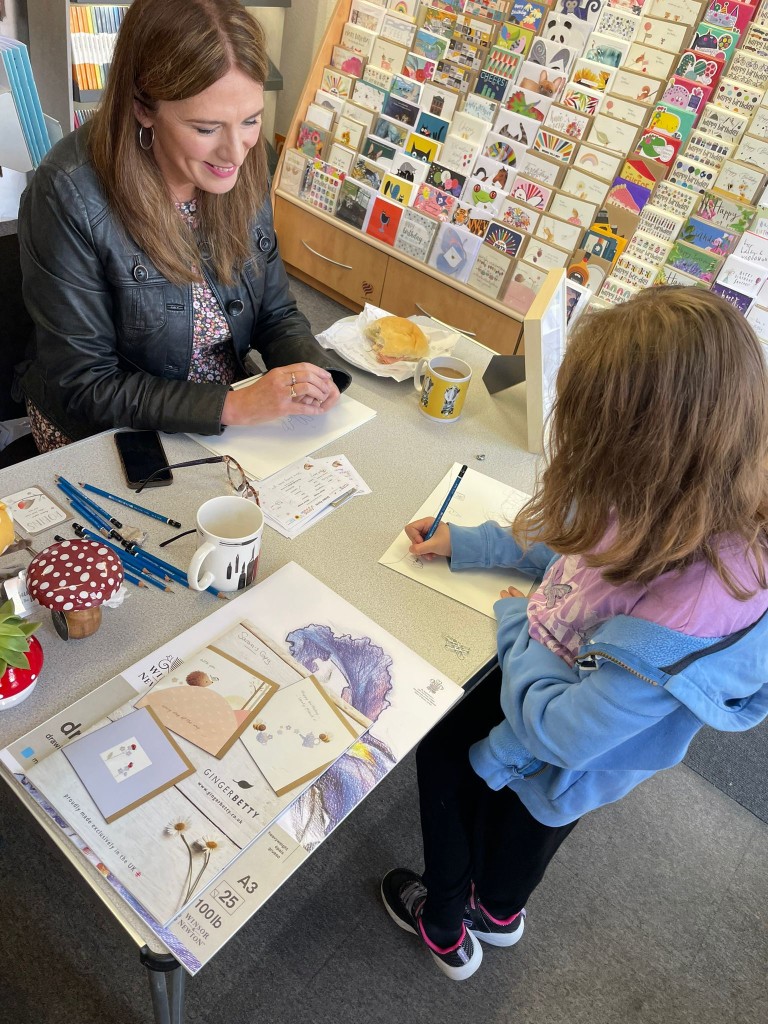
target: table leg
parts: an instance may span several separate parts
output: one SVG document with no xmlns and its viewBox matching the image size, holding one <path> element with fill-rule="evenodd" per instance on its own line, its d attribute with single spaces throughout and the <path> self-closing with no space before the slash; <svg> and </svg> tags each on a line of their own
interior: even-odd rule
<svg viewBox="0 0 768 1024">
<path fill-rule="evenodd" d="M 183 1024 L 184 1010 L 185 976 L 183 969 L 172 955 L 153 952 L 145 945 L 140 951 L 140 962 L 147 968 L 154 1015 L 156 1024 Z"/>
</svg>

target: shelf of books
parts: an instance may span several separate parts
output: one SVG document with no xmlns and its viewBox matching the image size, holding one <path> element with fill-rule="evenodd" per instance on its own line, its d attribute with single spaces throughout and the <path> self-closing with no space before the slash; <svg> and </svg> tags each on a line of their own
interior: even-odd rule
<svg viewBox="0 0 768 1024">
<path fill-rule="evenodd" d="M 62 134 L 59 124 L 52 118 L 43 113 L 26 45 L 12 38 L 0 36 L 0 166 L 24 173 L 36 168 L 53 143 L 60 139 Z"/>
<path fill-rule="evenodd" d="M 441 304 L 437 317 L 455 323 L 455 311 L 486 317 L 476 336 L 501 352 L 517 344 L 520 324 L 550 269 L 564 268 L 568 281 L 609 304 L 624 302 L 641 288 L 664 283 L 711 288 L 744 313 L 764 341 L 768 341 L 768 0 L 552 0 L 339 0 L 291 126 L 275 182 L 276 222 L 284 246 L 293 271 L 355 308 L 367 301 L 392 301 L 391 311 L 410 315 L 431 296 Z"/>
</svg>

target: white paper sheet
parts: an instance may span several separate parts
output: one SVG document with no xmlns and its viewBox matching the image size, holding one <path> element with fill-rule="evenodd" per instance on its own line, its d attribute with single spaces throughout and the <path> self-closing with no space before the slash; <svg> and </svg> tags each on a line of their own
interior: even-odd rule
<svg viewBox="0 0 768 1024">
<path fill-rule="evenodd" d="M 229 455 L 238 461 L 252 478 L 259 480 L 274 473 L 300 458 L 310 454 L 372 419 L 376 414 L 374 410 L 343 394 L 338 404 L 328 412 L 319 416 L 291 416 L 269 423 L 244 427 L 228 427 L 222 435 L 188 434 L 191 438 L 215 454 Z"/>
<path fill-rule="evenodd" d="M 260 501 L 266 524 L 286 538 L 293 539 L 315 525 L 354 496 L 370 494 L 371 490 L 354 469 L 345 455 L 316 459 L 311 456 L 304 456 L 295 463 L 260 482 Z"/>
<path fill-rule="evenodd" d="M 493 606 L 501 590 L 512 585 L 527 595 L 532 589 L 532 579 L 510 570 L 470 570 L 452 573 L 445 558 L 425 561 L 409 554 L 410 542 L 403 530 L 378 562 L 494 619 Z M 510 525 L 516 514 L 531 496 L 468 468 L 443 518 L 443 522 L 464 526 L 478 525 L 493 519 L 504 527 Z M 411 517 L 409 521 L 437 514 L 461 467 L 456 462 L 425 502 Z"/>
</svg>

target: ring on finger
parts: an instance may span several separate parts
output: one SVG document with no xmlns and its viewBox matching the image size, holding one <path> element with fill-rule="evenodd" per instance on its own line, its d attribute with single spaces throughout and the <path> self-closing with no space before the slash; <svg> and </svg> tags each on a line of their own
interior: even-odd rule
<svg viewBox="0 0 768 1024">
<path fill-rule="evenodd" d="M 294 387 L 297 382 L 296 379 L 295 373 L 291 372 L 291 379 L 290 381 L 291 387 Z"/>
<path fill-rule="evenodd" d="M 290 395 L 291 399 L 295 399 L 297 397 L 297 393 L 293 382 L 290 386 Z"/>
</svg>

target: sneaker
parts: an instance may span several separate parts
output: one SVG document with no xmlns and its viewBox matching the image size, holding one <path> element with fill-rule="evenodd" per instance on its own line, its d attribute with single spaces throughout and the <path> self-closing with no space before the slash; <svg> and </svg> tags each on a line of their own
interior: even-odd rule
<svg viewBox="0 0 768 1024">
<path fill-rule="evenodd" d="M 465 925 L 483 942 L 499 947 L 507 947 L 516 944 L 523 935 L 526 913 L 525 908 L 506 919 L 499 919 L 491 916 L 478 899 L 474 884 L 472 883 L 471 893 L 465 909 L 464 920 Z"/>
<path fill-rule="evenodd" d="M 407 869 L 393 869 L 382 879 L 381 894 L 384 905 L 391 918 L 401 928 L 419 936 L 429 949 L 433 959 L 442 972 L 455 981 L 465 980 L 475 973 L 482 961 L 482 950 L 469 929 L 462 922 L 462 933 L 457 943 L 447 948 L 441 948 L 431 941 L 424 930 L 421 918 L 427 891 L 419 875 Z"/>
</svg>

